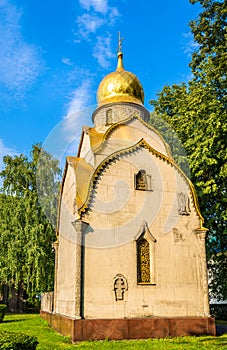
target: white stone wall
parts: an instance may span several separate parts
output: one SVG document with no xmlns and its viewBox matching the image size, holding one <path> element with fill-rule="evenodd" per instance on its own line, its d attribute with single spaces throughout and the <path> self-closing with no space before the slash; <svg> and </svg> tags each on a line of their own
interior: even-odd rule
<svg viewBox="0 0 227 350">
<path fill-rule="evenodd" d="M 168 152 L 165 144 L 156 132 L 150 129 L 140 121 L 134 119 L 127 124 L 115 129 L 108 136 L 103 147 L 98 148 L 94 158 L 87 135 L 81 147 L 81 151 L 85 158 L 89 158 L 96 167 L 105 160 L 105 164 L 90 195 L 89 210 L 81 219 L 87 224 L 84 233 L 85 247 L 81 256 L 74 225 L 71 224 L 79 217 L 75 210 L 76 182 L 73 166 L 69 165 L 63 186 L 60 212 L 57 268 L 55 286 L 55 312 L 72 317 L 79 317 L 81 312 L 85 318 L 116 318 L 158 316 L 162 317 L 205 316 L 209 314 L 207 303 L 208 298 L 206 277 L 205 234 L 201 229 L 201 218 L 195 205 L 193 194 L 188 182 L 175 166 L 167 162 Z M 151 285 L 138 285 L 137 280 L 137 263 L 136 240 L 145 221 L 154 239 L 152 247 L 151 270 L 153 274 Z M 151 177 L 151 191 L 135 190 L 135 176 L 139 170 L 145 170 Z M 121 274 L 127 279 L 128 289 L 124 295 L 124 299 L 116 301 L 114 289 L 114 276 Z M 115 121 L 125 119 L 137 110 L 136 106 L 114 105 Z M 96 130 L 103 133 L 107 128 L 104 124 L 105 107 L 95 113 Z M 188 199 L 185 216 L 179 212 L 179 194 Z M 132 148 L 143 138 L 153 148 L 160 153 L 156 154 L 141 146 Z M 108 156 L 128 147 L 132 147 L 131 151 L 121 155 L 108 163 Z M 82 288 L 82 295 L 80 298 L 80 287 L 78 277 L 83 269 Z M 80 258 L 82 258 L 82 270 Z M 80 311 L 80 301 L 82 306 Z"/>
<path fill-rule="evenodd" d="M 80 157 L 85 159 L 87 162 L 93 166 L 94 166 L 94 154 L 90 144 L 90 139 L 88 133 L 88 131 L 84 131 L 83 140 L 80 152 Z"/>
<path fill-rule="evenodd" d="M 134 241 L 120 247 L 112 248 L 111 251 L 94 249 L 87 249 L 86 253 L 85 266 L 92 266 L 92 270 L 86 267 L 85 292 L 85 318 L 115 318 L 157 316 L 163 317 L 198 316 L 205 316 L 200 306 L 198 293 L 200 289 L 197 278 L 197 259 L 188 255 L 188 249 L 182 249 L 182 247 L 176 247 L 169 249 L 168 243 L 160 238 L 155 247 L 155 285 L 137 285 L 136 256 L 136 245 Z M 128 290 L 125 294 L 124 300 L 115 301 L 114 286 L 114 277 L 119 273 L 124 275 L 128 283 Z M 191 249 L 192 254 L 196 255 L 197 251 L 196 246 Z"/>
<path fill-rule="evenodd" d="M 60 217 L 58 231 L 59 231 L 58 242 L 58 262 L 55 285 L 55 312 L 66 316 L 75 317 L 76 299 L 75 293 L 76 289 L 76 239 L 75 230 L 72 223 L 75 219 L 73 212 L 73 205 L 75 196 L 76 186 L 74 171 L 72 166 L 68 166 L 61 200 L 60 211 Z"/>
<path fill-rule="evenodd" d="M 86 235 L 84 297 L 85 318 L 110 318 L 156 316 L 164 317 L 189 316 L 204 316 L 203 287 L 201 264 L 199 253 L 199 240 L 194 230 L 198 229 L 200 225 L 199 217 L 196 211 L 189 186 L 175 168 L 150 153 L 144 149 L 114 162 L 104 171 L 96 188 L 92 209 L 84 220 L 90 224 L 90 230 Z M 154 268 L 156 285 L 137 285 L 137 263 L 135 238 L 144 219 L 147 222 L 152 233 L 156 239 L 155 247 Z M 153 191 L 135 191 L 134 186 L 134 180 L 133 175 L 141 167 L 153 175 Z M 116 301 L 113 289 L 113 281 L 115 274 L 123 274 L 128 282 L 128 290 L 125 294 L 125 299 L 121 301 Z M 190 197 L 190 215 L 181 216 L 178 212 L 177 192 L 185 192 Z"/>
<path fill-rule="evenodd" d="M 41 310 L 47 312 L 51 312 L 49 313 L 53 312 L 54 295 L 54 293 L 52 292 L 45 292 L 47 293 L 42 293 L 41 296 Z"/>
</svg>

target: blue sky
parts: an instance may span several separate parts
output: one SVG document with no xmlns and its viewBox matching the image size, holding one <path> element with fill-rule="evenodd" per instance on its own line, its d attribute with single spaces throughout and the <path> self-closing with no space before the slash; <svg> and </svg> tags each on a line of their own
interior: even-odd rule
<svg viewBox="0 0 227 350">
<path fill-rule="evenodd" d="M 165 84 L 179 83 L 188 80 L 190 76 L 189 62 L 191 53 L 195 46 L 192 39 L 188 22 L 198 16 L 199 6 L 190 4 L 188 0 L 137 1 L 133 0 L 30 0 L 0 0 L 0 169 L 3 155 L 24 153 L 28 155 L 33 143 L 42 142 L 49 151 L 61 149 L 53 154 L 61 159 L 72 143 L 77 144 L 82 125 L 92 125 L 91 112 L 95 109 L 97 88 L 103 77 L 116 68 L 116 53 L 119 29 L 124 37 L 123 48 L 125 69 L 134 72 L 142 83 L 145 93 L 145 107 L 149 108 L 149 100 L 155 97 Z"/>
</svg>

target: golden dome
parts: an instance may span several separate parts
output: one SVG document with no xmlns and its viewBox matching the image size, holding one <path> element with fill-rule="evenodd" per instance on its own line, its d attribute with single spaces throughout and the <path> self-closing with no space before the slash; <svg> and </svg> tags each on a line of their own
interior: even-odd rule
<svg viewBox="0 0 227 350">
<path fill-rule="evenodd" d="M 124 70 L 123 63 L 123 53 L 118 51 L 118 62 L 116 71 L 109 74 L 102 80 L 99 86 L 97 93 L 97 101 L 99 105 L 115 102 L 130 102 L 138 104 L 143 106 L 144 100 L 144 95 L 143 88 L 140 82 L 136 76 L 132 73 Z"/>
</svg>

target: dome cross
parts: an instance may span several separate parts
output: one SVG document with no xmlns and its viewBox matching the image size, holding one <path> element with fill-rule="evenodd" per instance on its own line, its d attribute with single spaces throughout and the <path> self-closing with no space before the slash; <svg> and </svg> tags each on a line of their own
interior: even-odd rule
<svg viewBox="0 0 227 350">
<path fill-rule="evenodd" d="M 122 52 L 122 43 L 124 39 L 123 36 L 121 39 L 121 35 L 119 30 L 118 37 L 118 47 L 117 52 L 120 53 Z"/>
</svg>

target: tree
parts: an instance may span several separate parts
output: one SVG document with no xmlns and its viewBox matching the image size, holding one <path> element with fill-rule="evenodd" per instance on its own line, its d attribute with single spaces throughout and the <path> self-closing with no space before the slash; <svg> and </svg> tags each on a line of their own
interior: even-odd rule
<svg viewBox="0 0 227 350">
<path fill-rule="evenodd" d="M 34 145 L 31 154 L 31 161 L 23 155 L 13 157 L 9 156 L 4 157 L 5 168 L 0 174 L 3 179 L 3 185 L 0 196 L 0 209 L 1 213 L 0 222 L 0 283 L 8 285 L 14 285 L 19 289 L 24 288 L 31 300 L 37 294 L 43 291 L 48 291 L 53 289 L 54 259 L 54 253 L 50 244 L 55 241 L 55 231 L 52 223 L 56 222 L 59 185 L 58 177 L 60 173 L 57 160 L 54 159 L 38 145 Z"/>
<path fill-rule="evenodd" d="M 227 272 L 226 254 L 219 254 L 227 251 L 227 238 L 226 221 L 227 217 L 226 204 L 226 187 L 227 167 L 226 163 L 227 157 L 226 153 L 227 139 L 227 92 L 227 37 L 226 24 L 227 10 L 226 1 L 200 0 L 191 0 L 191 4 L 200 3 L 202 11 L 198 18 L 190 23 L 194 39 L 198 45 L 197 50 L 193 53 L 190 65 L 194 76 L 189 82 L 171 86 L 165 86 L 158 95 L 158 99 L 150 103 L 154 105 L 155 112 L 161 115 L 165 121 L 176 131 L 186 151 L 190 167 L 192 180 L 196 188 L 202 212 L 204 216 L 206 225 L 209 229 L 207 244 L 208 260 L 212 261 L 212 280 L 210 286 L 212 294 L 218 298 L 227 298 L 227 282 L 226 278 Z"/>
</svg>

